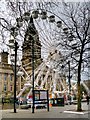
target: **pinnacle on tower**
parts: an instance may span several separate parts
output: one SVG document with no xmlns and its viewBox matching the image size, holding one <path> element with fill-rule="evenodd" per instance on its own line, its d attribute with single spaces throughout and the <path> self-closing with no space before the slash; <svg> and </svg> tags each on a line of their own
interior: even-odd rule
<svg viewBox="0 0 90 120">
<path fill-rule="evenodd" d="M 28 24 L 28 27 L 26 31 L 26 37 L 30 32 L 30 35 L 34 35 L 37 34 L 37 31 L 33 21 L 33 19 L 31 15 L 30 20 Z"/>
<path fill-rule="evenodd" d="M 31 15 L 30 19 L 30 23 L 33 23 L 33 19 Z"/>
</svg>

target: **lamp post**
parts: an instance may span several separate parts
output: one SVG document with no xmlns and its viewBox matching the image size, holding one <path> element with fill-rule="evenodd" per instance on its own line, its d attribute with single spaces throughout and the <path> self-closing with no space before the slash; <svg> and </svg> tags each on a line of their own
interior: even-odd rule
<svg viewBox="0 0 90 120">
<path fill-rule="evenodd" d="M 15 40 L 15 42 L 12 40 L 8 41 L 11 42 L 12 42 L 12 46 L 9 42 L 9 48 L 10 46 L 12 50 L 13 47 L 15 53 L 13 54 L 11 54 L 11 62 L 13 63 L 14 61 L 13 67 L 14 65 L 14 113 L 16 113 L 16 88 L 17 74 L 17 54 L 18 44 Z M 14 42 L 15 43 L 13 43 L 13 42 Z M 13 57 L 14 57 L 14 58 L 13 59 Z"/>
<path fill-rule="evenodd" d="M 14 113 L 16 113 L 16 87 L 17 75 L 16 76 L 17 70 L 17 54 L 18 44 L 15 40 L 15 62 L 14 75 Z"/>
<path fill-rule="evenodd" d="M 11 46 L 9 47 L 14 48 L 15 51 L 13 52 L 15 52 L 14 55 L 14 56 L 12 55 L 14 54 L 11 54 L 12 57 L 14 57 L 14 59 L 12 58 L 11 57 L 11 62 L 14 62 L 14 113 L 16 113 L 16 88 L 17 74 L 17 54 L 18 44 L 15 40 L 14 45 L 15 46 Z"/>
<path fill-rule="evenodd" d="M 71 105 L 71 96 L 70 97 L 71 93 L 71 82 L 70 78 L 71 80 L 70 69 L 70 61 L 68 61 L 68 65 L 69 73 L 68 79 L 69 87 L 69 99 L 70 101 L 69 101 Z"/>
<path fill-rule="evenodd" d="M 14 61 L 14 113 L 16 113 L 16 88 L 17 74 L 17 54 L 18 44 L 15 38 L 17 34 L 17 32 L 15 27 L 12 27 L 11 30 L 11 35 L 13 38 L 9 40 L 9 47 L 12 49 L 14 49 L 14 54 L 11 54 L 11 58 L 12 56 L 11 60 L 12 64 Z M 13 59 L 13 57 L 14 57 L 14 58 Z"/>
<path fill-rule="evenodd" d="M 32 88 L 33 100 L 32 113 L 34 113 L 34 104 L 35 100 L 34 87 L 34 38 L 33 36 L 32 43 L 32 79 L 33 83 Z"/>
</svg>

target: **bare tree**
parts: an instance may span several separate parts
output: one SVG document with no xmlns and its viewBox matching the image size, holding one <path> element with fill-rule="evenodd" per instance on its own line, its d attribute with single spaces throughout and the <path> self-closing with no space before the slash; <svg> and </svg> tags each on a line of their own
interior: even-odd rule
<svg viewBox="0 0 90 120">
<path fill-rule="evenodd" d="M 64 3 L 63 1 L 63 12 L 58 11 L 61 13 L 61 16 L 60 16 L 66 24 L 66 27 L 63 29 L 65 33 L 63 36 L 62 32 L 60 35 L 61 39 L 59 45 L 63 48 L 68 50 L 69 54 L 69 56 L 65 58 L 72 60 L 75 64 L 74 69 L 75 69 L 77 65 L 78 74 L 77 83 L 78 94 L 77 97 L 78 95 L 78 100 L 77 111 L 82 111 L 81 102 L 81 91 L 80 87 L 81 79 L 81 73 L 83 69 L 83 68 L 88 67 L 88 59 L 90 59 L 90 55 L 88 53 L 90 49 L 90 45 L 89 47 L 90 41 L 90 4 L 89 2 L 85 2 L 79 3 L 80 2 L 74 3 Z M 56 2 L 55 4 L 59 7 L 59 4 L 58 6 Z"/>
</svg>

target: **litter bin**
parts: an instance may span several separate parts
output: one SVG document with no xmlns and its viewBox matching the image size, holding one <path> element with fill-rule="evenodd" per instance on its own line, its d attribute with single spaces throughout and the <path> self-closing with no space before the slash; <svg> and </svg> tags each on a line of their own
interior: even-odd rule
<svg viewBox="0 0 90 120">
<path fill-rule="evenodd" d="M 64 98 L 57 98 L 57 105 L 60 106 L 64 106 Z"/>
<path fill-rule="evenodd" d="M 53 106 L 64 106 L 64 98 L 63 97 L 61 98 L 52 98 L 51 100 L 52 102 L 51 101 L 52 105 Z"/>
</svg>

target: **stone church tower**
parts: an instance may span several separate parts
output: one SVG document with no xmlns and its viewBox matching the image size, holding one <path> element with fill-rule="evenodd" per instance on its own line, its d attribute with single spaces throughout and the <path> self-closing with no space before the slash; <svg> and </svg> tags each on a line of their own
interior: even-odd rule
<svg viewBox="0 0 90 120">
<path fill-rule="evenodd" d="M 41 59 L 41 42 L 39 41 L 39 37 L 38 32 L 35 27 L 32 16 L 30 19 L 29 25 L 28 23 L 28 27 L 26 31 L 24 41 L 22 47 L 22 65 L 24 69 L 25 69 L 28 74 L 30 74 L 32 70 L 32 49 L 34 50 L 34 68 L 35 68 L 40 64 L 42 60 Z M 32 48 L 32 42 L 34 39 L 34 47 Z"/>
</svg>

